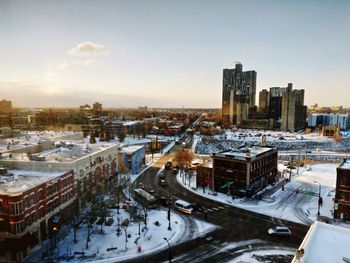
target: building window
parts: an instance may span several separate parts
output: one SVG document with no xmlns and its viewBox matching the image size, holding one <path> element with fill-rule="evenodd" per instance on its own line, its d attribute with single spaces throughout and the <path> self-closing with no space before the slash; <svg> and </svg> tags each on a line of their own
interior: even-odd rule
<svg viewBox="0 0 350 263">
<path fill-rule="evenodd" d="M 53 193 L 57 193 L 58 191 L 58 183 L 55 183 L 54 186 Z"/>
<path fill-rule="evenodd" d="M 52 186 L 48 186 L 47 189 L 47 196 L 50 196 L 52 193 Z"/>
<path fill-rule="evenodd" d="M 33 206 L 35 203 L 35 196 L 33 193 L 30 197 L 31 202 L 31 206 Z"/>
<path fill-rule="evenodd" d="M 21 233 L 22 231 L 22 223 L 18 222 L 16 223 L 12 223 L 11 226 L 11 230 L 10 228 L 11 233 L 16 234 Z"/>
<path fill-rule="evenodd" d="M 22 204 L 20 203 L 12 203 L 10 206 L 10 214 L 13 215 L 17 215 L 21 213 L 22 213 Z"/>
<path fill-rule="evenodd" d="M 38 195 L 39 200 L 43 200 L 43 190 L 41 190 L 43 189 L 39 190 Z"/>
<path fill-rule="evenodd" d="M 31 219 L 32 223 L 36 222 L 36 214 L 34 211 L 31 215 Z"/>
<path fill-rule="evenodd" d="M 44 217 L 45 215 L 45 208 L 43 207 L 41 207 L 39 211 L 40 217 Z"/>
<path fill-rule="evenodd" d="M 29 200 L 27 196 L 25 199 L 24 197 L 23 204 L 24 209 L 28 208 L 29 206 Z"/>
</svg>

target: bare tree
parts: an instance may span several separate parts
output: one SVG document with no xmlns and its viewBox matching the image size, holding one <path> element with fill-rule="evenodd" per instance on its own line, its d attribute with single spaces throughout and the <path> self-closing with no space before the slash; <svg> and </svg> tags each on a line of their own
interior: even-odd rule
<svg viewBox="0 0 350 263">
<path fill-rule="evenodd" d="M 118 134 L 118 138 L 120 142 L 120 143 L 124 142 L 125 139 L 127 134 L 127 131 L 125 127 L 122 127 L 119 132 Z"/>
<path fill-rule="evenodd" d="M 191 164 L 193 159 L 193 155 L 191 151 L 190 150 L 182 149 L 177 154 L 174 159 L 177 164 L 179 165 L 180 175 L 182 175 L 183 181 L 186 185 L 186 172 L 191 168 Z"/>
</svg>

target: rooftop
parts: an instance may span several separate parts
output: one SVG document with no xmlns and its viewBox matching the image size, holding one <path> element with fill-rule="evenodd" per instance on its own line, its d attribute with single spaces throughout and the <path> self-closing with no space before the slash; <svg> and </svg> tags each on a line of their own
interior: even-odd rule
<svg viewBox="0 0 350 263">
<path fill-rule="evenodd" d="M 223 151 L 213 154 L 216 156 L 227 157 L 231 157 L 239 159 L 241 158 L 252 157 L 256 157 L 259 155 L 273 150 L 275 148 L 270 147 L 254 146 L 241 146 L 243 147 L 235 148 L 228 150 Z"/>
<path fill-rule="evenodd" d="M 122 152 L 124 152 L 124 153 L 129 155 L 134 153 L 135 152 L 136 152 L 141 149 L 145 147 L 142 145 L 135 145 L 133 146 L 124 147 L 122 148 Z"/>
<path fill-rule="evenodd" d="M 324 223 L 316 221 L 310 228 L 301 245 L 300 244 L 299 250 L 304 249 L 304 254 L 298 257 L 296 255 L 291 263 L 316 262 L 320 263 L 337 262 L 350 262 L 345 260 L 347 259 L 350 260 L 350 252 L 349 248 L 350 238 L 350 229 L 345 228 Z"/>
<path fill-rule="evenodd" d="M 64 136 L 76 134 L 76 132 L 70 132 L 64 131 L 66 132 L 46 131 L 27 131 L 22 133 L 18 136 L 10 138 L 0 140 L 0 152 L 3 152 L 9 150 L 17 149 L 31 145 L 34 145 L 39 143 L 43 141 L 53 141 L 58 140 L 64 137 Z"/>
<path fill-rule="evenodd" d="M 51 180 L 65 173 L 65 172 L 52 171 L 52 172 L 33 170 L 28 170 L 12 169 L 7 171 L 7 175 L 0 175 L 0 194 L 7 195 L 15 195 L 20 194 L 28 190 L 41 184 Z"/>
<path fill-rule="evenodd" d="M 107 143 L 103 144 L 102 143 L 94 144 L 90 144 L 76 143 L 76 141 L 61 141 L 56 143 L 56 148 L 44 151 L 36 154 L 18 153 L 8 153 L 2 155 L 2 160 L 11 161 L 36 161 L 59 162 L 72 162 L 83 157 L 87 156 L 113 146 L 111 143 Z"/>
<path fill-rule="evenodd" d="M 346 169 L 350 169 L 350 160 L 346 159 L 345 159 L 343 163 L 339 166 L 339 168 Z"/>
</svg>

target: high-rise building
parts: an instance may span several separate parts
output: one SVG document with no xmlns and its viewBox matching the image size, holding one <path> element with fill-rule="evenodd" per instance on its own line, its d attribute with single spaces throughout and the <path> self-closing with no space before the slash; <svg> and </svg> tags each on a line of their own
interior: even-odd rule
<svg viewBox="0 0 350 263">
<path fill-rule="evenodd" d="M 11 101 L 3 100 L 1 101 L 0 102 L 0 113 L 4 113 L 7 114 L 12 112 L 12 103 Z"/>
<path fill-rule="evenodd" d="M 306 114 L 307 108 L 304 104 L 304 90 L 293 90 L 289 89 L 283 93 L 282 98 L 282 107 L 281 126 L 281 130 L 290 131 L 294 131 L 304 129 L 306 125 Z"/>
<path fill-rule="evenodd" d="M 292 83 L 288 83 L 288 87 L 272 87 L 270 88 L 269 97 L 269 117 L 276 121 L 275 122 L 279 123 L 282 115 L 282 95 L 287 91 L 293 90 L 292 89 Z M 278 128 L 280 127 L 276 127 L 274 128 Z"/>
<path fill-rule="evenodd" d="M 259 92 L 259 107 L 258 111 L 261 113 L 268 113 L 269 109 L 269 92 L 265 89 L 263 89 L 263 90 Z"/>
<path fill-rule="evenodd" d="M 248 120 L 248 113 L 250 108 L 255 106 L 256 82 L 256 78 L 257 74 L 256 71 L 249 71 L 243 72 L 242 68 L 243 68 L 242 64 L 237 63 L 234 69 L 223 69 L 223 85 L 222 108 L 222 117 L 228 121 L 233 124 L 238 124 L 244 120 Z"/>
<path fill-rule="evenodd" d="M 102 104 L 98 102 L 95 102 L 93 105 L 93 110 L 95 114 L 101 113 L 102 109 Z"/>
</svg>

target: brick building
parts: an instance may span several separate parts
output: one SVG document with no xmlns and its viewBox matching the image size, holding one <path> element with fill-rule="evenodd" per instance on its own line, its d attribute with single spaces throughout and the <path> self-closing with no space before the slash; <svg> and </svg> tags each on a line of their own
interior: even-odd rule
<svg viewBox="0 0 350 263">
<path fill-rule="evenodd" d="M 63 141 L 55 143 L 56 147 L 49 150 L 34 154 L 19 153 L 3 154 L 0 160 L 0 164 L 13 168 L 20 169 L 27 169 L 28 166 L 35 170 L 58 171 L 64 171 L 73 170 L 75 177 L 76 199 L 76 208 L 79 210 L 84 207 L 89 200 L 97 191 L 97 187 L 103 186 L 107 188 L 111 186 L 116 177 L 118 159 L 118 146 L 107 143 L 104 144 L 100 143 L 94 144 L 71 142 L 73 141 Z"/>
<path fill-rule="evenodd" d="M 334 218 L 350 221 L 350 160 L 345 159 L 340 165 L 337 169 L 336 192 L 335 196 L 334 213 Z"/>
<path fill-rule="evenodd" d="M 20 261 L 28 255 L 34 247 L 43 241 L 53 236 L 59 229 L 60 225 L 66 217 L 68 217 L 73 203 L 75 194 L 74 181 L 74 175 L 73 171 L 53 171 L 49 172 L 33 170 L 13 169 L 11 171 L 1 166 L 0 171 L 0 261 Z"/>
<path fill-rule="evenodd" d="M 275 180 L 277 173 L 277 148 L 256 146 L 248 147 L 244 146 L 238 148 L 219 152 L 212 155 L 213 162 L 212 186 L 216 192 L 217 191 L 234 194 L 235 195 L 250 195 L 263 188 Z"/>
</svg>

